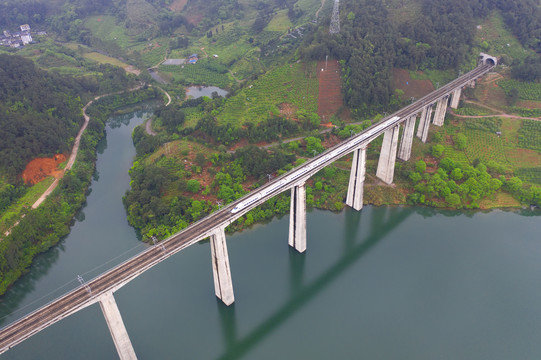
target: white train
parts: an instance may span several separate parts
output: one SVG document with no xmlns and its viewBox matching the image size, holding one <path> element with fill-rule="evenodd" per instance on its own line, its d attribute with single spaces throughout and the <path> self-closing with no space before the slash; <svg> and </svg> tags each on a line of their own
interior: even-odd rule
<svg viewBox="0 0 541 360">
<path fill-rule="evenodd" d="M 372 128 L 362 133 L 357 137 L 343 146 L 337 148 L 304 166 L 299 169 L 293 171 L 284 178 L 279 181 L 275 181 L 274 183 L 262 190 L 254 193 L 234 207 L 230 212 L 234 214 L 253 204 L 265 196 L 275 191 L 279 188 L 291 182 L 321 165 L 348 149 L 354 147 L 358 144 L 368 139 L 380 131 L 391 123 L 396 123 L 400 118 L 396 116 L 388 120 L 378 124 Z"/>
</svg>

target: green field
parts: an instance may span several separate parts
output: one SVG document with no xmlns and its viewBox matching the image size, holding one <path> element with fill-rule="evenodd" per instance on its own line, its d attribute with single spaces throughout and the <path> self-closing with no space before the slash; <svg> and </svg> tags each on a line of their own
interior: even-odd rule
<svg viewBox="0 0 541 360">
<path fill-rule="evenodd" d="M 293 25 L 289 19 L 288 15 L 288 11 L 289 10 L 285 9 L 277 12 L 275 16 L 270 21 L 265 29 L 265 30 L 272 31 L 286 32 L 287 30 L 293 26 Z"/>
<path fill-rule="evenodd" d="M 491 160 L 504 164 L 508 162 L 505 152 L 503 140 L 495 134 L 480 130 L 466 129 L 465 134 L 467 138 L 467 146 L 464 152 L 471 163 L 476 159 L 478 159 L 486 163 Z"/>
<path fill-rule="evenodd" d="M 524 181 L 535 184 L 541 185 L 541 165 L 540 167 L 528 168 L 519 168 L 515 173 L 518 177 Z"/>
<path fill-rule="evenodd" d="M 115 17 L 108 15 L 91 16 L 85 20 L 85 27 L 89 29 L 95 37 L 105 41 L 113 41 L 121 48 L 125 48 L 129 46 L 133 43 L 130 37 L 126 34 L 126 30 L 123 24 L 121 25 L 116 23 Z"/>
<path fill-rule="evenodd" d="M 261 76 L 251 85 L 243 89 L 235 96 L 229 99 L 221 113 L 217 116 L 219 123 L 227 123 L 242 124 L 246 122 L 257 123 L 269 117 L 271 113 L 278 115 L 280 104 L 286 103 L 293 107 L 296 111 L 300 110 L 308 114 L 317 113 L 318 87 L 318 82 L 315 63 L 296 63 L 281 66 Z"/>
<path fill-rule="evenodd" d="M 495 113 L 494 112 L 486 108 L 469 103 L 465 103 L 464 106 L 454 110 L 455 113 L 459 115 L 472 116 L 479 116 L 492 115 Z"/>
<path fill-rule="evenodd" d="M 523 120 L 523 124 L 521 128 L 518 133 L 518 142 L 520 147 L 530 149 L 537 150 L 541 151 L 541 121 L 529 120 Z"/>
<path fill-rule="evenodd" d="M 49 177 L 44 180 L 29 188 L 25 195 L 0 214 L 0 232 L 4 233 L 6 231 L 20 218 L 23 208 L 27 207 L 31 207 L 32 205 L 54 181 L 54 177 Z"/>
<path fill-rule="evenodd" d="M 206 66 L 206 59 L 202 59 L 195 64 L 187 64 L 183 66 L 169 65 L 160 66 L 160 72 L 168 73 L 177 81 L 187 85 L 191 84 L 198 85 L 210 85 L 217 86 L 221 88 L 226 88 L 231 84 L 232 80 L 227 72 L 223 73 L 214 70 Z"/>
<path fill-rule="evenodd" d="M 485 40 L 489 47 L 483 50 L 494 56 L 508 55 L 513 59 L 517 59 L 521 60 L 534 52 L 525 50 L 515 37 L 508 29 L 500 13 L 495 11 L 488 17 L 486 21 L 481 24 L 481 29 L 478 29 L 477 34 L 477 38 L 480 44 Z"/>
<path fill-rule="evenodd" d="M 541 101 L 541 83 L 526 82 L 522 82 L 517 80 L 511 79 L 506 79 L 498 81 L 498 85 L 509 95 L 510 91 L 514 88 L 518 90 L 518 95 L 520 99 L 527 100 Z"/>
<path fill-rule="evenodd" d="M 413 71 L 409 71 L 412 80 L 430 80 L 435 88 L 441 87 L 446 84 L 455 79 L 456 79 L 457 75 L 454 70 L 448 70 L 426 69 L 421 72 Z"/>
</svg>

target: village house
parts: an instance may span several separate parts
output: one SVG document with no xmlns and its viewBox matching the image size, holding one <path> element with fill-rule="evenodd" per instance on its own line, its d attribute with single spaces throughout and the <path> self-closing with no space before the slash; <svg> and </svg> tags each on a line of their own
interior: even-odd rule
<svg viewBox="0 0 541 360">
<path fill-rule="evenodd" d="M 197 54 L 193 54 L 189 56 L 188 61 L 189 64 L 196 64 L 198 60 L 198 56 Z"/>
<path fill-rule="evenodd" d="M 23 24 L 25 25 L 20 25 L 20 31 L 11 33 L 7 30 L 3 30 L 3 35 L 0 36 L 0 45 L 9 47 L 16 48 L 27 45 L 33 41 L 30 30 L 30 26 L 27 24 Z"/>
</svg>

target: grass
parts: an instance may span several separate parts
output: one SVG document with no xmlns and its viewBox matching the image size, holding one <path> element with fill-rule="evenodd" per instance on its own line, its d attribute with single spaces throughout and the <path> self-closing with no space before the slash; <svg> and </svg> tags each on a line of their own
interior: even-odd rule
<svg viewBox="0 0 541 360">
<path fill-rule="evenodd" d="M 29 189 L 26 194 L 13 204 L 0 215 L 0 230 L 2 234 L 9 229 L 15 222 L 19 220 L 23 208 L 27 207 L 31 207 L 32 205 L 54 181 L 54 177 L 49 177 L 44 180 L 36 184 Z"/>
<path fill-rule="evenodd" d="M 293 26 L 293 25 L 289 19 L 288 15 L 288 11 L 289 10 L 285 9 L 277 12 L 275 16 L 270 21 L 265 29 L 265 30 L 269 31 L 273 31 L 286 32 L 287 30 Z"/>
<path fill-rule="evenodd" d="M 461 151 L 457 150 L 451 145 L 446 144 L 445 146 L 444 144 L 444 157 L 452 160 L 456 163 L 463 164 L 463 165 L 470 164 L 470 162 L 464 151 Z"/>
<path fill-rule="evenodd" d="M 141 56 L 142 61 L 146 67 L 150 67 L 155 66 L 162 62 L 166 57 L 168 52 L 169 46 L 169 39 L 165 38 L 157 38 L 150 41 L 139 44 L 130 48 L 130 50 L 139 52 Z"/>
<path fill-rule="evenodd" d="M 203 63 L 206 59 L 202 59 L 196 64 L 186 64 L 184 67 L 180 66 L 168 65 L 160 66 L 160 71 L 162 72 L 169 73 L 175 80 L 185 84 L 206 85 L 213 85 L 222 88 L 228 87 L 232 81 L 228 73 L 220 73 L 206 67 Z"/>
<path fill-rule="evenodd" d="M 520 147 L 530 149 L 537 150 L 541 151 L 541 122 L 533 120 L 523 120 L 521 129 L 518 132 L 518 143 Z"/>
<path fill-rule="evenodd" d="M 454 110 L 455 113 L 459 115 L 474 116 L 479 116 L 492 115 L 495 113 L 494 112 L 486 108 L 473 104 L 469 103 L 465 103 L 464 106 Z"/>
<path fill-rule="evenodd" d="M 465 153 L 471 163 L 476 159 L 486 162 L 493 160 L 499 163 L 508 163 L 503 141 L 495 134 L 473 129 L 466 129 L 465 134 L 467 138 L 467 143 Z"/>
<path fill-rule="evenodd" d="M 541 101 L 541 83 L 526 82 L 522 82 L 517 80 L 511 79 L 507 79 L 498 81 L 498 85 L 504 90 L 508 96 L 512 88 L 518 89 L 518 95 L 520 99 L 526 100 Z"/>
<path fill-rule="evenodd" d="M 85 53 L 83 56 L 87 59 L 100 63 L 104 64 L 108 64 L 124 68 L 128 66 L 130 66 L 129 65 L 115 58 L 104 55 L 97 52 L 88 52 L 90 53 Z"/>
<path fill-rule="evenodd" d="M 428 70 L 428 69 L 421 72 L 419 71 L 410 71 L 410 76 L 412 80 L 430 80 L 435 88 L 441 87 L 446 84 L 455 79 L 457 75 L 454 70 L 450 69 L 451 70 Z"/>
<path fill-rule="evenodd" d="M 98 16 L 94 16 L 90 17 L 85 20 L 85 27 L 91 31 L 93 36 L 94 36 L 105 41 L 113 41 L 120 47 L 124 49 L 133 44 L 132 39 L 126 34 L 126 30 L 124 26 L 116 23 L 115 17 L 107 15 L 102 15 Z"/>
<path fill-rule="evenodd" d="M 541 185 L 541 167 L 534 167 L 532 168 L 519 168 L 515 173 L 516 177 L 517 176 L 524 181 L 534 184 Z"/>
<path fill-rule="evenodd" d="M 282 103 L 288 103 L 294 107 L 307 113 L 317 113 L 318 87 L 318 80 L 316 74 L 315 63 L 296 63 L 294 64 L 287 64 L 270 71 L 261 77 L 251 85 L 243 89 L 226 103 L 223 110 L 217 117 L 220 123 L 228 123 L 241 124 L 247 121 L 257 123 L 269 117 L 271 113 L 278 115 L 278 106 Z"/>
<path fill-rule="evenodd" d="M 184 128 L 189 127 L 195 127 L 195 126 L 199 120 L 203 117 L 204 114 L 205 113 L 196 108 L 185 108 L 187 109 L 183 109 L 185 114 L 185 121 L 183 125 Z"/>
<path fill-rule="evenodd" d="M 479 43 L 486 41 L 490 47 L 484 50 L 494 56 L 507 55 L 514 59 L 523 59 L 534 52 L 525 49 L 507 27 L 504 22 L 502 16 L 499 12 L 495 11 L 481 24 L 481 28 L 477 32 L 477 39 Z"/>
</svg>

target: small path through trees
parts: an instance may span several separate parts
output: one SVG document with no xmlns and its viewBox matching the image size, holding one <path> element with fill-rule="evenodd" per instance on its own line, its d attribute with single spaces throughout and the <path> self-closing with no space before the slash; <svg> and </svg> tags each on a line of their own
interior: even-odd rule
<svg viewBox="0 0 541 360">
<path fill-rule="evenodd" d="M 75 161 L 80 145 L 80 140 L 84 132 L 88 125 L 90 118 L 86 113 L 87 108 L 95 101 L 103 97 L 119 94 L 126 92 L 135 91 L 141 88 L 145 84 L 141 84 L 133 88 L 113 93 L 105 94 L 97 96 L 86 104 L 82 109 L 84 120 L 84 122 L 75 138 L 73 147 L 65 167 L 63 171 L 58 174 L 53 182 L 45 191 L 34 203 L 30 208 L 35 209 L 41 205 L 45 200 L 54 190 L 58 186 L 59 182 L 63 177 L 66 171 L 71 169 Z M 4 233 L 6 236 L 10 234 L 13 228 L 19 224 L 20 220 L 18 220 Z M 21 219 L 25 217 L 24 213 L 21 218 Z"/>
<path fill-rule="evenodd" d="M 155 136 L 158 134 L 152 130 L 152 118 L 150 118 L 146 121 L 145 126 L 145 130 L 148 135 Z M 172 100 L 170 95 L 167 91 L 160 87 L 156 86 L 156 87 L 164 93 L 168 99 L 167 104 L 166 102 L 165 106 L 171 105 L 170 104 Z"/>
<path fill-rule="evenodd" d="M 467 100 L 464 102 L 473 104 L 488 109 L 497 113 L 492 115 L 462 115 L 456 114 L 451 108 L 451 113 L 455 116 L 461 118 L 482 118 L 501 117 L 513 119 L 523 119 L 528 120 L 541 121 L 541 117 L 536 118 L 530 117 L 524 117 L 517 115 L 508 114 L 497 108 L 475 101 Z"/>
<path fill-rule="evenodd" d="M 318 19 L 320 11 L 322 10 L 326 1 L 327 0 L 321 0 L 321 5 L 317 11 L 316 10 L 315 16 L 316 20 Z"/>
<path fill-rule="evenodd" d="M 134 88 L 113 93 L 106 94 L 97 96 L 92 100 L 85 105 L 82 110 L 84 118 L 84 122 L 79 131 L 75 139 L 74 144 L 66 165 L 63 171 L 58 175 L 53 183 L 49 187 L 32 206 L 32 209 L 34 209 L 41 205 L 41 204 L 52 192 L 57 186 L 59 182 L 63 177 L 66 171 L 71 169 L 75 161 L 79 148 L 81 138 L 84 132 L 88 125 L 90 118 L 86 113 L 87 108 L 95 101 L 103 97 L 119 94 L 126 92 L 135 91 L 141 88 L 143 85 L 141 84 Z"/>
</svg>

